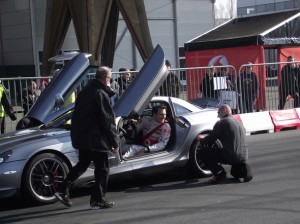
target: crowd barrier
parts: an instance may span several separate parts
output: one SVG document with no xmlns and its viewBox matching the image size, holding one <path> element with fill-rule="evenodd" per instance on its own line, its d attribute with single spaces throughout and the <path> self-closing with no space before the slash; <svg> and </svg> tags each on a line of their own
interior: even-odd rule
<svg viewBox="0 0 300 224">
<path fill-rule="evenodd" d="M 223 103 L 227 103 L 233 110 L 235 114 L 239 114 L 238 118 L 240 119 L 244 126 L 247 134 L 262 132 L 270 132 L 288 128 L 298 128 L 298 126 L 291 121 L 297 121 L 297 118 L 292 117 L 291 119 L 283 118 L 287 120 L 280 120 L 284 115 L 278 117 L 281 112 L 276 112 L 279 106 L 280 84 L 280 68 L 287 63 L 267 63 L 265 64 L 252 64 L 254 70 L 257 75 L 259 84 L 258 87 L 257 97 L 253 103 L 253 113 L 246 112 L 240 109 L 244 99 L 238 91 L 242 88 L 238 78 L 239 74 L 243 72 L 248 65 L 246 64 L 237 69 L 230 65 L 224 66 L 214 66 L 214 72 L 217 76 L 213 79 L 215 87 L 212 97 L 218 99 Z M 25 77 L 1 78 L 2 82 L 8 90 L 10 99 L 15 110 L 18 114 L 18 120 L 25 116 L 25 112 L 29 110 L 29 107 L 24 107 L 23 98 L 28 95 L 28 91 L 29 81 L 35 81 L 37 88 L 41 93 L 47 83 L 51 81 L 52 76 L 47 77 Z M 202 93 L 200 89 L 201 84 L 208 71 L 211 70 L 212 66 L 207 67 L 187 68 L 173 68 L 169 70 L 179 77 L 180 89 L 179 98 L 189 101 L 202 99 L 206 93 Z M 294 109 L 295 103 L 293 97 L 287 96 L 284 109 Z M 6 132 L 14 130 L 16 122 L 13 122 L 7 117 L 5 127 Z M 116 79 L 126 73 L 124 72 L 113 72 L 113 79 Z M 269 75 L 267 67 L 276 68 L 276 72 Z M 287 114 L 287 112 L 282 112 L 287 116 L 296 116 L 296 114 Z M 138 71 L 131 71 L 133 76 L 138 75 Z M 299 109 L 295 110 L 299 119 Z M 284 124 L 292 122 L 290 127 Z M 272 117 L 266 116 L 271 111 Z M 273 127 L 272 129 L 270 119 L 272 120 Z"/>
<path fill-rule="evenodd" d="M 286 130 L 295 129 L 300 129 L 300 108 L 296 108 L 292 109 L 288 109 L 272 111 L 268 111 L 252 113 L 242 114 L 237 114 L 233 115 L 235 119 L 242 123 L 243 127 L 247 136 L 254 134 L 261 133 L 271 133 L 278 132 Z"/>
<path fill-rule="evenodd" d="M 273 123 L 275 132 L 278 132 L 282 130 L 291 129 L 300 129 L 300 119 L 296 109 L 284 109 L 286 110 L 271 111 L 269 112 Z"/>
<path fill-rule="evenodd" d="M 249 135 L 259 133 L 273 133 L 274 131 L 274 126 L 270 116 L 269 112 L 266 111 L 264 112 L 251 113 L 235 115 L 233 116 L 242 123 L 244 127 L 246 135 Z"/>
</svg>

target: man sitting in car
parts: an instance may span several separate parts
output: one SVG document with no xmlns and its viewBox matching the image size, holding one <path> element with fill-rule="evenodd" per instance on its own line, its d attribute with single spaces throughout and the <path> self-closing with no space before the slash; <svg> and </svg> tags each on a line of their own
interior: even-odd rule
<svg viewBox="0 0 300 224">
<path fill-rule="evenodd" d="M 122 156 L 125 158 L 131 157 L 135 155 L 142 155 L 146 152 L 154 152 L 163 150 L 166 146 L 169 140 L 171 132 L 171 128 L 169 124 L 166 119 L 167 114 L 166 113 L 166 106 L 162 105 L 158 105 L 153 107 L 152 112 L 152 116 L 145 116 L 139 119 L 136 125 L 137 131 L 138 132 L 142 131 L 142 145 L 124 145 L 122 151 L 126 153 Z"/>
</svg>

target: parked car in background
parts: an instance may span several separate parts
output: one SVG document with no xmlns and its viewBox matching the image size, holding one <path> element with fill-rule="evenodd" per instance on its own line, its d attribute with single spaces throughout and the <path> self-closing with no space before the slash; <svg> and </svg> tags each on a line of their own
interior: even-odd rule
<svg viewBox="0 0 300 224">
<path fill-rule="evenodd" d="M 55 202 L 54 193 L 72 166 L 76 164 L 78 160 L 76 151 L 72 146 L 70 138 L 70 121 L 74 104 L 64 105 L 64 101 L 72 92 L 77 91 L 84 87 L 93 76 L 94 67 L 88 66 L 88 61 L 84 54 L 79 54 L 64 67 L 59 76 L 52 80 L 27 115 L 38 126 L 5 134 L 0 136 L 0 198 L 5 198 L 20 194 L 26 198 L 36 203 L 46 204 Z M 152 107 L 158 104 L 163 104 L 167 106 L 168 120 L 171 126 L 171 137 L 165 149 L 159 152 L 147 153 L 142 156 L 136 156 L 128 159 L 122 158 L 121 149 L 119 154 L 110 153 L 109 158 L 111 178 L 129 178 L 142 174 L 158 173 L 178 169 L 185 169 L 188 173 L 198 177 L 211 175 L 197 154 L 201 144 L 194 140 L 199 133 L 208 134 L 217 120 L 217 108 L 202 108 L 180 99 L 169 97 L 153 97 L 167 76 L 167 71 L 163 51 L 158 45 L 139 73 L 114 106 L 117 127 L 121 140 L 121 147 L 126 143 L 132 143 L 137 136 L 133 126 L 128 121 L 133 118 L 149 115 Z M 74 187 L 79 186 L 88 186 L 93 183 L 93 164 L 91 164 L 87 171 L 74 183 Z"/>
</svg>

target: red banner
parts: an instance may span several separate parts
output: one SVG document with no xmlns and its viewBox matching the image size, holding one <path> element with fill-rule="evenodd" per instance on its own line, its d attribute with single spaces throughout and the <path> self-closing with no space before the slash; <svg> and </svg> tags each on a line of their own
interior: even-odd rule
<svg viewBox="0 0 300 224">
<path fill-rule="evenodd" d="M 278 51 L 278 61 L 281 62 L 287 62 L 287 58 L 290 56 L 293 56 L 295 61 L 300 61 L 300 48 L 298 47 L 288 47 L 286 48 L 279 48 Z M 281 64 L 279 67 L 279 71 L 281 71 L 282 67 L 286 64 Z"/>
<path fill-rule="evenodd" d="M 278 61 L 281 62 L 286 62 L 289 55 L 290 56 L 294 56 L 295 61 L 300 61 L 300 49 L 298 45 L 297 47 L 293 47 L 279 48 L 278 51 Z"/>
</svg>

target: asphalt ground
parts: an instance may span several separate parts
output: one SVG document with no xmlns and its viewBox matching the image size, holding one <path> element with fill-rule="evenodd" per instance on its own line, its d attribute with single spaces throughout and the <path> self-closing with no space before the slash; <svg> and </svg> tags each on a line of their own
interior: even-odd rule
<svg viewBox="0 0 300 224">
<path fill-rule="evenodd" d="M 300 174 L 300 146 L 300 130 L 290 130 L 271 134 L 260 134 L 247 137 L 250 161 L 253 167 L 254 179 L 248 183 L 242 183 L 232 178 L 228 175 L 228 179 L 217 185 L 208 185 L 209 178 L 195 179 L 190 179 L 183 173 L 172 173 L 138 179 L 134 181 L 124 183 L 120 182 L 112 183 L 107 194 L 108 199 L 114 200 L 116 204 L 113 208 L 101 210 L 89 210 L 89 189 L 76 189 L 72 191 L 73 208 L 67 208 L 58 202 L 50 205 L 42 206 L 34 206 L 25 203 L 18 199 L 0 201 L 0 223 L 45 224 L 71 223 L 76 224 L 90 223 L 94 224 L 99 223 L 139 223 L 156 224 L 166 223 L 175 224 L 179 223 L 216 224 L 220 223 L 224 224 L 300 224 Z M 225 167 L 229 174 L 230 166 Z"/>
</svg>

